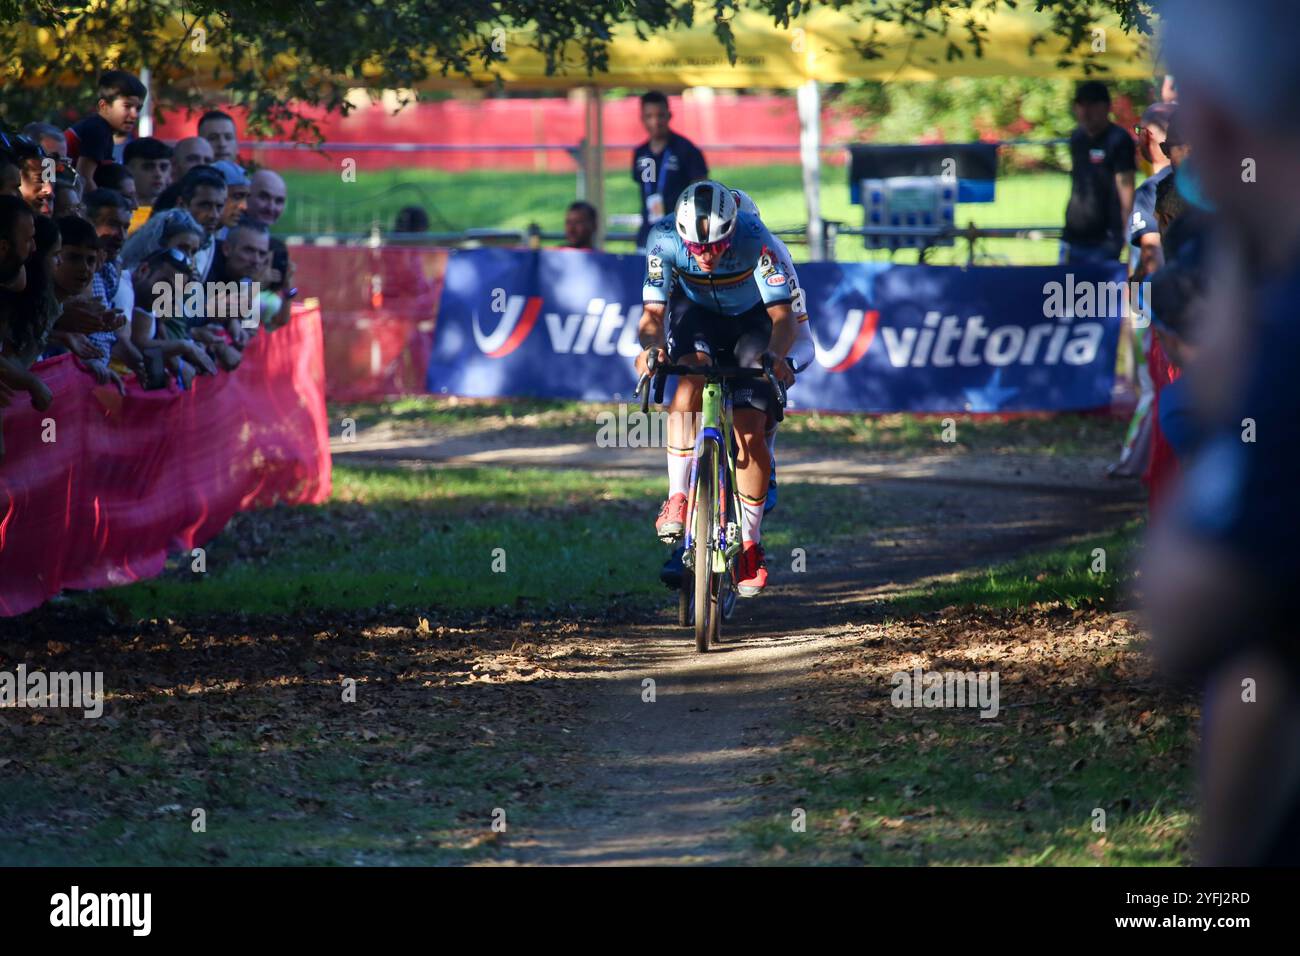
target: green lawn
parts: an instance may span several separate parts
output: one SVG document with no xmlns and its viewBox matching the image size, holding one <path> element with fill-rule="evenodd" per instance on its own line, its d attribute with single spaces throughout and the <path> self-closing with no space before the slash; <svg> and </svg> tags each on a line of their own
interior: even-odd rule
<svg viewBox="0 0 1300 956">
<path fill-rule="evenodd" d="M 1058 602 L 1068 608 L 1124 606 L 1133 584 L 1143 524 L 1133 522 L 1109 534 L 1091 537 L 1049 552 L 1031 555 L 989 567 L 976 574 L 966 574 L 902 593 L 887 603 L 890 616 L 921 612 L 952 606 L 975 606 L 985 608 L 1012 609 L 1031 605 Z"/>
<path fill-rule="evenodd" d="M 602 613 L 623 609 L 647 611 L 664 602 L 665 591 L 656 574 L 669 551 L 653 537 L 653 520 L 664 495 L 663 477 L 613 477 L 574 470 L 495 468 L 370 469 L 336 465 L 333 498 L 324 505 L 240 513 L 206 549 L 206 571 L 197 574 L 184 556 L 164 577 L 80 598 L 111 603 L 129 619 L 219 613 L 234 607 L 249 615 L 304 610 L 395 608 L 427 611 L 501 608 Z M 764 541 L 775 551 L 814 536 L 820 541 L 850 540 L 870 526 L 874 513 L 866 490 L 855 486 L 791 485 Z"/>
<path fill-rule="evenodd" d="M 286 172 L 290 200 L 277 233 L 368 232 L 376 221 L 387 231 L 401 206 L 422 205 L 429 214 L 432 231 L 457 231 L 473 228 L 525 229 L 535 221 L 546 231 L 561 231 L 564 209 L 575 197 L 575 175 L 486 169 L 453 173 L 419 169 L 365 171 L 363 163 L 356 182 L 344 183 L 336 173 Z M 1013 173 L 999 180 L 994 204 L 960 204 L 956 217 L 959 226 L 971 221 L 982 226 L 1048 226 L 1062 223 L 1070 182 L 1065 173 Z M 777 230 L 801 226 L 807 219 L 799 165 L 723 167 L 713 172 L 722 181 L 753 196 L 769 226 Z M 1059 260 L 1056 241 L 985 240 L 978 251 L 990 261 L 1017 264 L 1052 264 Z M 850 204 L 845 169 L 826 166 L 821 177 L 822 217 L 857 227 L 863 223 L 863 208 Z M 605 203 L 609 213 L 634 213 L 638 210 L 635 185 L 622 168 L 606 172 Z M 847 261 L 887 257 L 886 253 L 867 252 L 859 238 L 845 236 L 837 243 L 836 258 Z M 935 250 L 930 261 L 941 264 L 966 261 L 966 244 Z M 900 251 L 894 261 L 916 262 L 916 252 Z M 795 261 L 805 259 L 805 250 L 791 242 Z M 610 252 L 631 252 L 631 245 L 611 244 Z"/>
</svg>

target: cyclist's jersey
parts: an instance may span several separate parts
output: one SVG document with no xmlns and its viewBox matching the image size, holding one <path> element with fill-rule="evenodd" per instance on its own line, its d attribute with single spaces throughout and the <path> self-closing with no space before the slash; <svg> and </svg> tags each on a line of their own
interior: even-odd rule
<svg viewBox="0 0 1300 956">
<path fill-rule="evenodd" d="M 740 211 L 730 245 L 711 274 L 701 270 L 676 231 L 674 216 L 667 216 L 652 226 L 646 241 L 647 257 L 642 301 L 667 303 L 674 292 L 684 295 L 693 302 L 725 315 L 740 315 L 757 305 L 769 306 L 792 302 L 791 273 L 774 253 L 777 241 L 757 217 Z"/>
</svg>

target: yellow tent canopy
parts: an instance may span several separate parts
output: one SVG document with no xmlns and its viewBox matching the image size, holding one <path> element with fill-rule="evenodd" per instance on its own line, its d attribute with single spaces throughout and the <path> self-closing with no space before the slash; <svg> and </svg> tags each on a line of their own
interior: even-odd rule
<svg viewBox="0 0 1300 956">
<path fill-rule="evenodd" d="M 919 40 L 896 24 L 864 19 L 850 12 L 819 6 L 779 28 L 767 13 L 743 9 L 728 21 L 735 38 L 736 61 L 732 64 L 714 32 L 713 7 L 700 2 L 693 27 L 667 30 L 640 39 L 630 24 L 616 27 L 608 51 L 608 70 L 588 76 L 574 43 L 553 74 L 546 73 L 544 56 L 532 47 L 533 29 L 523 28 L 500 35 L 505 60 L 470 74 L 437 75 L 439 67 L 431 63 L 432 76 L 419 87 L 447 89 L 493 83 L 498 74 L 508 87 L 532 89 L 569 89 L 576 86 L 685 88 L 691 87 L 795 89 L 810 81 L 837 83 L 857 79 L 908 81 L 958 76 L 1082 76 L 1084 60 L 1104 69 L 1099 76 L 1113 80 L 1149 77 L 1155 71 L 1148 37 L 1125 34 L 1114 18 L 1098 21 L 1098 33 L 1087 38 L 1084 49 L 1067 54 L 1062 39 L 1051 33 L 1051 16 L 1026 9 L 953 13 L 944 33 L 926 32 Z M 203 91 L 220 92 L 230 78 L 210 46 L 187 51 L 184 73 L 165 75 L 168 81 L 194 84 Z M 30 29 L 27 42 L 40 49 L 77 43 L 77 23 L 58 30 Z M 297 68 L 292 54 L 279 54 L 265 68 L 269 80 Z M 374 87 L 386 87 L 381 64 L 366 64 L 361 73 Z M 976 58 L 969 45 L 968 20 L 983 37 L 983 55 Z M 872 42 L 881 55 L 870 60 L 860 53 L 858 44 Z M 187 43 L 180 19 L 173 23 L 177 44 Z M 158 64 L 140 63 L 137 67 L 153 69 L 156 78 Z M 964 55 L 949 57 L 950 42 Z M 49 75 L 42 80 L 58 82 L 62 78 Z M 323 83 L 348 81 L 321 77 Z M 1063 55 L 1072 62 L 1062 67 Z"/>
<path fill-rule="evenodd" d="M 1154 71 L 1148 38 L 1124 33 L 1114 19 L 1099 21 L 1097 31 L 1086 39 L 1083 49 L 1067 55 L 1064 40 L 1051 33 L 1051 16 L 1026 10 L 954 14 L 945 34 L 929 33 L 917 40 L 897 24 L 861 20 L 846 12 L 820 7 L 781 28 L 767 14 L 745 9 L 729 21 L 737 47 L 734 65 L 716 36 L 708 7 L 700 6 L 694 25 L 638 38 L 630 24 L 616 28 L 609 46 L 608 70 L 589 76 L 575 55 L 562 62 L 554 75 L 546 75 L 544 57 L 529 45 L 529 31 L 504 34 L 505 61 L 474 72 L 473 82 L 489 84 L 497 73 L 509 87 L 568 88 L 575 86 L 640 87 L 796 88 L 811 80 L 833 84 L 856 79 L 920 81 L 956 76 L 1083 76 L 1084 60 L 1104 70 L 1097 75 L 1112 79 L 1149 78 Z M 983 37 L 983 55 L 977 58 L 971 49 L 966 25 L 969 18 Z M 427 80 L 428 87 L 464 86 L 463 76 Z M 871 41 L 882 56 L 865 58 L 857 45 Z M 950 41 L 965 55 L 949 57 Z M 1061 66 L 1063 55 L 1072 63 Z"/>
</svg>

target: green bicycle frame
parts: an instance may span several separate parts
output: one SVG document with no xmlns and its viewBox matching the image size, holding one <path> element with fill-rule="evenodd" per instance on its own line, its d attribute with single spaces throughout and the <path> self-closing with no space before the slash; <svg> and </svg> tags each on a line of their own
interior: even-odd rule
<svg viewBox="0 0 1300 956">
<path fill-rule="evenodd" d="M 690 477 L 691 503 L 686 524 L 685 553 L 692 554 L 696 499 L 694 491 L 699 481 L 711 481 L 713 494 L 709 496 L 715 510 L 709 523 L 711 533 L 717 536 L 710 544 L 712 572 L 722 574 L 728 570 L 728 562 L 740 551 L 739 514 L 735 457 L 732 453 L 733 411 L 722 384 L 717 382 L 706 382 L 702 394 L 701 424 L 696 439 Z M 715 466 L 707 476 L 698 473 L 701 452 L 706 442 L 715 444 Z"/>
</svg>

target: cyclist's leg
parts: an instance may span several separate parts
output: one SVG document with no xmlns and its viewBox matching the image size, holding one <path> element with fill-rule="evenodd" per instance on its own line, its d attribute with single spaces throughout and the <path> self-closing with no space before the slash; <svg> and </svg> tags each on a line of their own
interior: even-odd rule
<svg viewBox="0 0 1300 956">
<path fill-rule="evenodd" d="M 737 448 L 737 486 L 743 512 L 741 524 L 743 547 L 738 576 L 738 592 L 743 596 L 752 596 L 760 592 L 766 584 L 766 572 L 761 541 L 761 524 L 768 491 L 771 460 L 767 442 L 767 427 L 770 409 L 775 399 L 766 383 L 754 380 L 737 384 L 733 391 L 734 419 Z M 771 321 L 761 304 L 736 320 L 739 333 L 731 348 L 736 365 L 746 367 L 761 367 L 761 357 L 771 338 Z"/>
<path fill-rule="evenodd" d="M 656 521 L 656 533 L 664 541 L 672 543 L 684 533 L 690 467 L 695 443 L 695 411 L 700 407 L 703 379 L 681 375 L 669 404 L 669 414 L 666 438 L 666 455 L 669 484 L 668 496 Z M 670 306 L 667 352 L 669 362 L 674 364 L 705 365 L 711 362 L 710 345 L 702 320 L 707 318 L 684 297 L 679 297 Z"/>
</svg>

